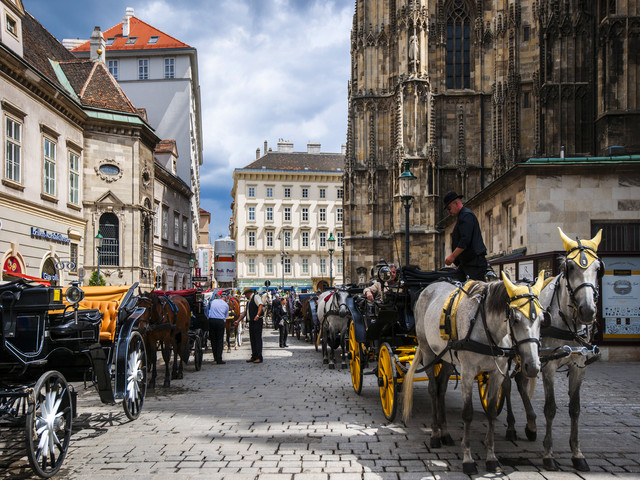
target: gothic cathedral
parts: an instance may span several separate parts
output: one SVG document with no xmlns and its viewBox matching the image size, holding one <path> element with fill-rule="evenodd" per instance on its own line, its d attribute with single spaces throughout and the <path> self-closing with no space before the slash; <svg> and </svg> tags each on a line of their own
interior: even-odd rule
<svg viewBox="0 0 640 480">
<path fill-rule="evenodd" d="M 437 224 L 443 217 L 442 195 L 452 189 L 469 199 L 517 163 L 532 157 L 589 156 L 607 155 L 612 152 L 640 153 L 640 3 L 636 0 L 356 0 L 351 39 L 351 79 L 349 87 L 348 130 L 344 180 L 345 282 L 361 282 L 369 279 L 369 269 L 381 259 L 403 265 L 404 259 L 405 216 L 397 181 L 408 159 L 411 172 L 417 176 L 410 213 L 411 262 L 426 270 L 444 266 L 445 242 Z"/>
</svg>

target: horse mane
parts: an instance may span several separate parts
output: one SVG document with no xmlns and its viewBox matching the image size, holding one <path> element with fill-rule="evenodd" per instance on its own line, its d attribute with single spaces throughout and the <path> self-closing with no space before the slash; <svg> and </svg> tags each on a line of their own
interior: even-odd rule
<svg viewBox="0 0 640 480">
<path fill-rule="evenodd" d="M 504 313 L 505 309 L 509 302 L 509 296 L 503 281 L 495 281 L 484 284 L 476 284 L 475 287 L 480 288 L 486 288 L 485 310 L 489 314 L 499 315 Z"/>
</svg>

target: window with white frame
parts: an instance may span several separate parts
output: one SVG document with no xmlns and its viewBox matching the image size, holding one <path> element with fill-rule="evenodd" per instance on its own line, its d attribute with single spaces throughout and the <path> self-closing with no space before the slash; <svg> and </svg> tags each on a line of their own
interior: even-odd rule
<svg viewBox="0 0 640 480">
<path fill-rule="evenodd" d="M 337 258 L 337 272 L 338 274 L 342 274 L 343 272 L 343 259 L 341 258 Z"/>
<path fill-rule="evenodd" d="M 291 188 L 289 187 L 285 187 L 284 190 L 284 198 L 291 198 Z"/>
<path fill-rule="evenodd" d="M 344 196 L 344 192 L 342 188 L 338 188 L 337 191 L 337 199 L 343 199 Z"/>
<path fill-rule="evenodd" d="M 159 36 L 150 36 L 149 40 L 148 40 L 147 44 L 157 44 L 158 40 L 159 40 Z"/>
<path fill-rule="evenodd" d="M 112 46 L 115 41 L 115 37 L 108 37 L 105 43 L 106 43 L 106 46 Z"/>
<path fill-rule="evenodd" d="M 327 232 L 319 232 L 319 247 L 322 248 L 326 247 Z"/>
<path fill-rule="evenodd" d="M 114 79 L 118 80 L 119 72 L 119 60 L 109 60 L 107 61 L 109 73 L 114 77 Z"/>
<path fill-rule="evenodd" d="M 302 273 L 305 274 L 309 274 L 309 259 L 307 258 L 302 258 L 301 261 Z"/>
<path fill-rule="evenodd" d="M 292 232 L 290 231 L 285 231 L 284 233 L 284 237 L 285 247 L 291 247 Z"/>
<path fill-rule="evenodd" d="M 343 209 L 339 207 L 336 210 L 336 221 L 340 223 L 343 222 Z"/>
<path fill-rule="evenodd" d="M 320 188 L 319 191 L 319 198 L 321 199 L 325 199 L 326 197 L 326 189 L 324 188 Z"/>
<path fill-rule="evenodd" d="M 291 220 L 291 207 L 284 207 L 284 221 L 286 222 L 290 222 Z"/>
<path fill-rule="evenodd" d="M 249 208 L 248 206 L 248 220 L 251 221 L 255 221 L 255 208 L 254 206 L 250 206 Z"/>
<path fill-rule="evenodd" d="M 248 273 L 251 274 L 255 274 L 256 272 L 256 265 L 255 258 L 248 258 Z"/>
<path fill-rule="evenodd" d="M 248 246 L 251 247 L 255 247 L 256 245 L 256 232 L 254 231 L 249 231 L 248 234 Z"/>
<path fill-rule="evenodd" d="M 131 45 L 135 44 L 138 38 L 139 37 L 133 36 L 129 36 L 131 37 L 128 37 L 125 43 L 125 45 Z"/>
<path fill-rule="evenodd" d="M 149 60 L 147 59 L 139 59 L 138 62 L 138 80 L 147 80 L 149 77 Z"/>
<path fill-rule="evenodd" d="M 255 197 L 255 187 L 253 186 L 249 186 L 248 189 L 248 197 L 253 198 Z"/>
<path fill-rule="evenodd" d="M 266 187 L 266 197 L 269 198 L 273 198 L 273 187 Z"/>
<path fill-rule="evenodd" d="M 187 247 L 188 241 L 188 222 L 187 217 L 183 217 L 182 222 L 182 245 L 183 247 Z"/>
<path fill-rule="evenodd" d="M 77 153 L 70 151 L 69 154 L 69 202 L 78 206 L 79 202 L 79 180 L 80 176 L 79 173 L 80 169 L 79 156 Z"/>
<path fill-rule="evenodd" d="M 308 222 L 309 220 L 309 208 L 307 207 L 303 207 L 301 211 L 301 218 L 302 222 Z"/>
<path fill-rule="evenodd" d="M 327 268 L 326 263 L 327 263 L 325 258 L 321 258 L 320 261 L 320 273 L 322 274 L 326 274 L 327 270 Z"/>
<path fill-rule="evenodd" d="M 274 208 L 270 206 L 268 207 L 266 207 L 266 221 L 271 222 L 273 222 L 274 218 L 273 216 L 274 210 Z"/>
<path fill-rule="evenodd" d="M 337 247 L 342 249 L 344 240 L 343 233 L 344 232 L 337 232 Z"/>
<path fill-rule="evenodd" d="M 164 78 L 167 79 L 171 79 L 175 78 L 175 58 L 171 57 L 167 57 L 169 58 L 164 58 Z"/>
<path fill-rule="evenodd" d="M 325 207 L 321 207 L 320 209 L 319 207 L 319 222 L 326 222 L 327 218 L 326 217 L 326 213 L 327 209 Z"/>
<path fill-rule="evenodd" d="M 164 240 L 168 240 L 169 236 L 168 231 L 169 230 L 168 223 L 168 207 L 164 206 L 162 208 L 162 237 Z"/>
<path fill-rule="evenodd" d="M 266 246 L 269 247 L 273 247 L 274 245 L 274 232 L 272 231 L 266 231 Z"/>
<path fill-rule="evenodd" d="M 273 264 L 273 259 L 271 258 L 267 258 L 266 261 L 266 273 L 268 274 L 272 274 L 274 273 Z"/>
<path fill-rule="evenodd" d="M 301 234 L 302 243 L 302 247 L 306 247 L 305 248 L 309 247 L 309 232 L 307 231 L 302 231 Z"/>
<path fill-rule="evenodd" d="M 159 217 L 160 213 L 159 208 L 159 204 L 156 203 L 154 207 L 154 221 L 153 225 L 154 229 L 154 235 L 157 236 L 159 235 Z"/>
<path fill-rule="evenodd" d="M 6 132 L 5 143 L 5 177 L 10 180 L 19 183 L 21 182 L 21 162 L 22 140 L 22 124 L 13 118 L 6 116 L 5 119 Z"/>
<path fill-rule="evenodd" d="M 56 149 L 57 145 L 50 139 L 46 137 L 43 137 L 44 163 L 43 179 L 44 183 L 43 188 L 45 193 L 52 196 L 56 196 Z"/>
<path fill-rule="evenodd" d="M 180 217 L 179 213 L 175 212 L 174 213 L 174 244 L 179 244 L 180 236 Z"/>
<path fill-rule="evenodd" d="M 5 24 L 7 32 L 8 32 L 15 37 L 19 36 L 18 35 L 17 27 L 17 23 L 16 19 L 15 19 L 7 13 L 5 16 Z"/>
<path fill-rule="evenodd" d="M 285 258 L 284 261 L 284 266 L 285 274 L 291 274 L 291 259 L 289 258 Z"/>
<path fill-rule="evenodd" d="M 309 194 L 309 189 L 305 187 L 306 188 L 302 188 L 302 198 L 308 198 Z"/>
</svg>

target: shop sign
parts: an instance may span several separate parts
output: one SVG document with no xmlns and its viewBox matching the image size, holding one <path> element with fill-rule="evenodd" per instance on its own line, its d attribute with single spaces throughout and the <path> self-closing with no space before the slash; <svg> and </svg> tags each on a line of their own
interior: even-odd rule
<svg viewBox="0 0 640 480">
<path fill-rule="evenodd" d="M 604 321 L 603 339 L 623 339 L 636 340 L 640 338 L 640 257 L 603 257 L 606 267 L 606 271 L 602 279 L 602 314 Z"/>
<path fill-rule="evenodd" d="M 11 256 L 6 259 L 6 260 L 3 267 L 3 271 L 10 273 L 22 273 L 19 262 L 18 261 L 15 257 Z"/>
<path fill-rule="evenodd" d="M 58 274 L 52 275 L 46 273 L 42 273 L 42 277 L 44 280 L 51 281 L 56 281 L 56 283 L 59 279 L 59 278 Z"/>
<path fill-rule="evenodd" d="M 66 244 L 68 244 L 71 242 L 70 238 L 62 234 L 53 232 L 49 232 L 36 227 L 31 227 L 31 236 L 36 238 L 40 238 L 45 240 L 49 240 Z"/>
</svg>

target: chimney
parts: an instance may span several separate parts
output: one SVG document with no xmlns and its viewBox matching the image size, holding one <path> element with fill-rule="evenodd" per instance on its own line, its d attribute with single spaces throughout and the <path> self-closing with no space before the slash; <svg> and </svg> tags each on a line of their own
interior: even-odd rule
<svg viewBox="0 0 640 480">
<path fill-rule="evenodd" d="M 264 154 L 268 153 L 267 152 L 267 140 L 265 140 L 264 143 Z"/>
<path fill-rule="evenodd" d="M 104 38 L 102 34 L 99 26 L 95 26 L 90 39 L 90 60 L 95 61 L 99 61 L 104 64 L 105 62 L 105 54 L 106 46 Z"/>
<path fill-rule="evenodd" d="M 128 7 L 127 6 L 125 15 L 123 18 L 123 36 L 127 38 L 130 34 L 130 18 L 134 16 L 134 8 L 132 7 Z"/>
<path fill-rule="evenodd" d="M 259 159 L 260 157 L 260 150 L 258 147 L 256 150 L 256 159 Z"/>
<path fill-rule="evenodd" d="M 343 143 L 341 146 L 341 153 L 342 155 L 346 155 L 346 144 Z"/>
<path fill-rule="evenodd" d="M 294 149 L 293 143 L 288 141 L 284 141 L 283 139 L 279 139 L 278 143 L 277 144 L 277 151 L 281 153 L 293 153 L 293 147 Z"/>
<path fill-rule="evenodd" d="M 307 145 L 307 153 L 310 154 L 320 154 L 321 152 L 321 144 L 319 143 L 312 143 L 308 142 Z"/>
</svg>

